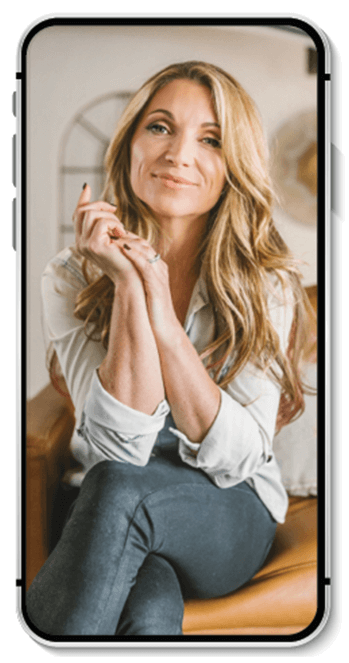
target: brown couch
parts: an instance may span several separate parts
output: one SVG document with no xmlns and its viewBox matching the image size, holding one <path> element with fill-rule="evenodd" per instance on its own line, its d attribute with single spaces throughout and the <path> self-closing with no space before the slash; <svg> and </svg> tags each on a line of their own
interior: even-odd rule
<svg viewBox="0 0 349 663">
<path fill-rule="evenodd" d="M 312 624 L 317 612 L 317 497 L 300 498 L 291 496 L 286 522 L 278 525 L 275 540 L 264 566 L 251 581 L 239 590 L 222 598 L 207 600 L 191 600 L 186 603 L 183 628 L 185 635 L 200 636 L 266 636 L 288 636 L 299 639 L 305 636 L 299 635 Z M 57 539 L 57 535 L 66 511 L 69 495 L 62 490 L 60 480 L 72 462 L 69 445 L 74 426 L 74 411 L 70 399 L 59 394 L 52 386 L 49 385 L 27 404 L 26 507 L 26 586 L 28 587 L 47 558 Z M 316 306 L 316 287 L 308 288 L 308 294 L 315 310 Z"/>
</svg>

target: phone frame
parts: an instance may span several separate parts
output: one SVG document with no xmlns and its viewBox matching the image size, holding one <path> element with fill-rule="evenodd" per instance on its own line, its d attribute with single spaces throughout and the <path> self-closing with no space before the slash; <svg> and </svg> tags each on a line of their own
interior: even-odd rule
<svg viewBox="0 0 349 663">
<path fill-rule="evenodd" d="M 330 567 L 330 460 L 331 414 L 330 400 L 331 386 L 330 291 L 331 257 L 331 181 L 330 86 L 331 76 L 329 40 L 324 32 L 306 18 L 282 15 L 274 16 L 259 15 L 214 17 L 157 17 L 142 15 L 127 17 L 114 14 L 109 16 L 87 15 L 52 15 L 40 19 L 28 27 L 19 44 L 16 77 L 16 99 L 17 139 L 15 151 L 15 176 L 17 191 L 15 216 L 14 244 L 17 260 L 17 326 L 18 332 L 17 351 L 17 441 L 18 457 L 17 474 L 18 496 L 17 508 L 18 514 L 17 603 L 18 616 L 25 630 L 41 644 L 62 647 L 127 647 L 131 648 L 146 647 L 286 647 L 304 644 L 313 639 L 324 627 L 329 617 L 331 576 Z M 318 49 L 317 95 L 318 139 L 318 219 L 317 227 L 318 273 L 318 365 L 319 371 L 318 386 L 318 453 L 318 580 L 318 610 L 315 618 L 305 631 L 287 636 L 185 636 L 175 638 L 154 636 L 154 640 L 120 641 L 100 637 L 62 638 L 58 637 L 48 640 L 28 626 L 23 608 L 23 594 L 25 586 L 25 488 L 26 464 L 25 454 L 26 424 L 26 281 L 27 268 L 25 248 L 27 235 L 26 210 L 27 189 L 26 185 L 27 135 L 26 131 L 27 113 L 26 64 L 27 50 L 31 40 L 40 31 L 52 25 L 114 25 L 266 25 L 287 25 L 300 28 L 310 35 Z"/>
</svg>

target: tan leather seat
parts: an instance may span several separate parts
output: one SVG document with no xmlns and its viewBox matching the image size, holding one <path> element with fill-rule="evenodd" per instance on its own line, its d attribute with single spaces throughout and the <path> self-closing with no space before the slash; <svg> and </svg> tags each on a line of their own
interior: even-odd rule
<svg viewBox="0 0 349 663">
<path fill-rule="evenodd" d="M 316 614 L 316 563 L 317 539 L 316 534 L 317 512 L 317 498 L 291 498 L 286 522 L 278 526 L 275 540 L 265 565 L 248 584 L 231 595 L 216 599 L 206 600 L 191 600 L 186 603 L 184 619 L 184 633 L 188 634 L 215 635 L 219 634 L 224 635 L 282 634 L 297 633 L 310 625 Z"/>
</svg>

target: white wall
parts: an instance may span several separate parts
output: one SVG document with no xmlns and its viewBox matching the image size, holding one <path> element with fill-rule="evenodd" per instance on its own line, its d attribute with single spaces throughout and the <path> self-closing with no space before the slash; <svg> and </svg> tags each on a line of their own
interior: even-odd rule
<svg viewBox="0 0 349 663">
<path fill-rule="evenodd" d="M 36 34 L 28 47 L 28 123 L 27 127 L 28 147 L 27 175 L 28 245 L 28 397 L 34 396 L 47 382 L 41 325 L 40 276 L 46 263 L 58 250 L 59 179 L 58 174 L 59 151 L 62 138 L 72 117 L 92 99 L 115 90 L 136 90 L 145 79 L 168 64 L 189 59 L 200 59 L 217 64 L 237 78 L 256 101 L 262 116 L 268 137 L 272 136 L 279 126 L 297 112 L 316 108 L 316 77 L 306 73 L 306 47 L 314 45 L 309 38 L 269 28 L 241 27 L 142 26 L 62 27 L 48 27 Z M 281 232 L 292 250 L 309 264 L 303 271 L 305 284 L 316 283 L 316 229 L 298 223 L 284 213 L 277 213 L 276 221 Z"/>
</svg>

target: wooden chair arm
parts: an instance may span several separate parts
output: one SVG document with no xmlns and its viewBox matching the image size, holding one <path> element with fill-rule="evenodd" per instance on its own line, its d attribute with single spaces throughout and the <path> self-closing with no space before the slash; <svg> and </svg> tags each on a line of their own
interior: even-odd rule
<svg viewBox="0 0 349 663">
<path fill-rule="evenodd" d="M 74 426 L 74 410 L 70 399 L 59 394 L 50 383 L 36 396 L 27 403 L 27 439 L 28 451 L 32 454 L 51 454 L 55 450 L 65 455 Z"/>
<path fill-rule="evenodd" d="M 53 508 L 54 503 L 61 479 L 70 462 L 69 444 L 74 427 L 74 411 L 70 400 L 62 396 L 51 385 L 47 385 L 36 397 L 27 402 L 27 438 L 26 471 L 26 558 L 27 587 L 31 582 L 48 556 L 51 543 L 51 528 Z"/>
</svg>

